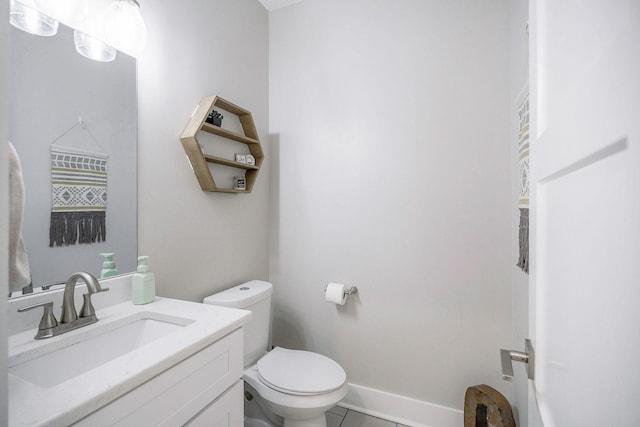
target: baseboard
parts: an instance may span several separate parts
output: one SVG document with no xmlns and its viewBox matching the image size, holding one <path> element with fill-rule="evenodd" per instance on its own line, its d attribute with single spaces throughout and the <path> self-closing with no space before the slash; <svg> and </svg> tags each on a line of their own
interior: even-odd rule
<svg viewBox="0 0 640 427">
<path fill-rule="evenodd" d="M 459 427 L 463 425 L 463 412 L 458 410 L 418 400 L 366 387 L 354 384 L 349 384 L 349 390 L 346 397 L 337 405 L 345 408 L 354 410 L 365 414 L 382 418 L 411 427 Z"/>
</svg>

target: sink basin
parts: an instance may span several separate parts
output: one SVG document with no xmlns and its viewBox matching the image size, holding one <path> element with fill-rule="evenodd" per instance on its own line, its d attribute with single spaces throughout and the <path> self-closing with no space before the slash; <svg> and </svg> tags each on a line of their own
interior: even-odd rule
<svg viewBox="0 0 640 427">
<path fill-rule="evenodd" d="M 188 319 L 148 312 L 142 313 L 124 319 L 114 328 L 95 328 L 92 335 L 78 342 L 69 342 L 67 346 L 55 350 L 33 359 L 9 368 L 9 373 L 38 386 L 45 388 L 49 388 L 70 380 L 115 359 L 140 348 L 158 339 L 180 330 L 194 321 Z"/>
</svg>

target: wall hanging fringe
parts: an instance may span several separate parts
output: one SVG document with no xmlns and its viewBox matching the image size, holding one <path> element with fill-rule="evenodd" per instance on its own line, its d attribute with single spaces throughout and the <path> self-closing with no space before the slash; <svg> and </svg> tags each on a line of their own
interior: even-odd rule
<svg viewBox="0 0 640 427">
<path fill-rule="evenodd" d="M 50 247 L 59 246 L 66 246 L 78 243 L 82 244 L 100 242 L 106 240 L 106 214 L 103 210 L 102 212 L 51 212 L 50 231 Z"/>
<path fill-rule="evenodd" d="M 519 240 L 519 257 L 517 265 L 523 271 L 529 273 L 529 209 L 524 208 L 520 208 Z"/>
</svg>

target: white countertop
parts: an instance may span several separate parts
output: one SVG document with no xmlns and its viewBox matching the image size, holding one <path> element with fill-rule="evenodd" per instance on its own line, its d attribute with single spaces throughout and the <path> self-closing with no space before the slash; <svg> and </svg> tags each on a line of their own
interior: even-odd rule
<svg viewBox="0 0 640 427">
<path fill-rule="evenodd" d="M 178 300 L 157 297 L 154 302 L 144 305 L 134 305 L 129 301 L 96 311 L 99 322 L 55 337 L 42 340 L 34 340 L 36 328 L 9 336 L 9 426 L 68 426 L 128 392 L 221 338 L 246 324 L 251 319 L 251 313 L 247 311 Z M 160 338 L 60 384 L 49 387 L 41 387 L 11 374 L 12 367 L 81 341 L 92 334 L 92 328 L 101 328 L 106 331 L 115 329 L 133 316 L 145 317 L 145 312 L 151 316 L 155 313 L 193 321 L 177 331 Z"/>
</svg>

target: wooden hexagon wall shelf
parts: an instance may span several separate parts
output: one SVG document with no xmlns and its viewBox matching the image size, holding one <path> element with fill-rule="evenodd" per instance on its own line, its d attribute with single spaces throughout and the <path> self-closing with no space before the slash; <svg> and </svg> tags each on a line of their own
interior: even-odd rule
<svg viewBox="0 0 640 427">
<path fill-rule="evenodd" d="M 240 107 L 218 96 L 212 96 L 203 98 L 192 115 L 188 124 L 180 137 L 182 144 L 191 164 L 197 179 L 203 191 L 212 192 L 241 193 L 250 193 L 254 185 L 264 158 L 257 131 L 251 112 Z M 247 145 L 250 152 L 255 159 L 255 166 L 219 157 L 209 155 L 204 153 L 197 139 L 196 133 L 203 131 Z M 218 187 L 215 182 L 208 163 L 223 165 L 246 170 L 245 174 L 246 190 L 238 190 Z M 238 116 L 244 135 L 207 123 L 206 119 L 214 106 Z"/>
</svg>

